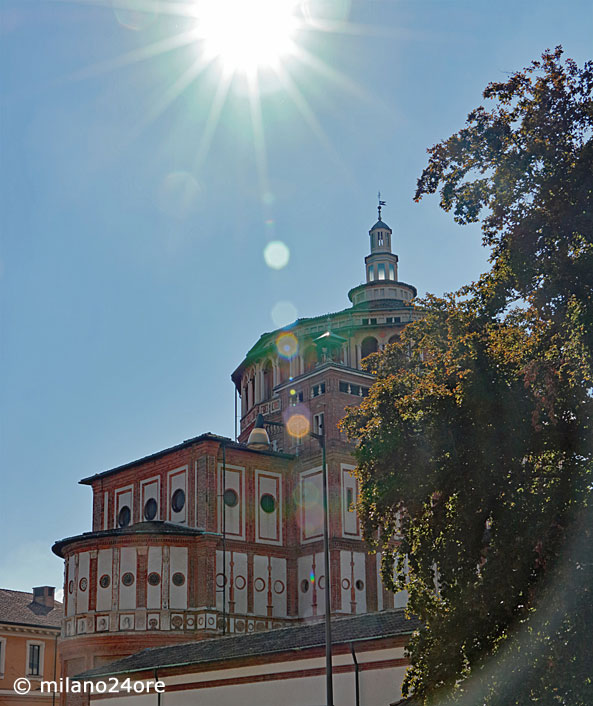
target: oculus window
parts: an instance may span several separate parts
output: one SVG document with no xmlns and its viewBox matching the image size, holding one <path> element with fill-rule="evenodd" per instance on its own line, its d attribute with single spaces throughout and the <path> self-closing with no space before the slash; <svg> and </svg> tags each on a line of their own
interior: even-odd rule
<svg viewBox="0 0 593 706">
<path fill-rule="evenodd" d="M 185 505 L 185 493 L 183 489 L 179 488 L 173 493 L 171 501 L 171 505 L 173 512 L 178 513 L 182 511 Z"/>
</svg>

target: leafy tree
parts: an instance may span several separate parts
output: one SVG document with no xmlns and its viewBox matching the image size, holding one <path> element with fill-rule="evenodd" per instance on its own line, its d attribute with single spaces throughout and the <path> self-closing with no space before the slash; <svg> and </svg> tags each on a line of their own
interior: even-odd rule
<svg viewBox="0 0 593 706">
<path fill-rule="evenodd" d="M 593 561 L 592 534 L 593 434 L 593 140 L 593 63 L 580 69 L 557 49 L 502 83 L 489 84 L 483 95 L 496 103 L 489 112 L 483 106 L 470 113 L 466 128 L 429 150 L 429 162 L 418 182 L 417 199 L 440 188 L 441 204 L 460 224 L 481 220 L 485 244 L 492 248 L 492 268 L 481 280 L 446 298 L 428 297 L 422 302 L 425 318 L 407 327 L 401 341 L 367 360 L 378 379 L 360 407 L 351 409 L 342 425 L 357 443 L 357 471 L 361 486 L 360 511 L 366 536 L 383 551 L 383 578 L 398 590 L 408 581 L 409 609 L 423 623 L 407 646 L 411 664 L 403 688 L 421 703 L 459 702 L 470 704 L 593 704 L 590 634 L 593 629 Z M 404 557 L 408 555 L 409 577 L 404 577 Z"/>
</svg>

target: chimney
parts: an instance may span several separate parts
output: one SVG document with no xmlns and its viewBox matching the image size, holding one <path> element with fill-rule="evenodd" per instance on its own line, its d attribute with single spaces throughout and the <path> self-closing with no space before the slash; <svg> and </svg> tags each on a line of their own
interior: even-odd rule
<svg viewBox="0 0 593 706">
<path fill-rule="evenodd" d="M 54 607 L 54 597 L 55 587 L 49 586 L 42 586 L 38 587 L 33 587 L 33 602 L 42 605 L 51 609 L 55 608 Z"/>
</svg>

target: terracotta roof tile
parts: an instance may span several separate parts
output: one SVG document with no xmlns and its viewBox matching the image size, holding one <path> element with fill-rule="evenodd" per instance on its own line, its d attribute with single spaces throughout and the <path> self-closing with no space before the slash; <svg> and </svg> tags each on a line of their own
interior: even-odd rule
<svg viewBox="0 0 593 706">
<path fill-rule="evenodd" d="M 33 593 L 23 592 L 0 588 L 0 623 L 20 624 L 32 626 L 59 628 L 64 615 L 63 604 L 55 601 L 53 609 L 33 601 Z"/>
<path fill-rule="evenodd" d="M 79 674 L 78 679 L 128 673 L 170 667 L 223 661 L 258 655 L 287 652 L 325 646 L 325 623 L 321 622 L 302 624 L 255 633 L 226 636 L 163 647 L 149 648 L 125 658 Z M 397 637 L 409 634 L 419 626 L 417 621 L 406 618 L 402 608 L 332 620 L 332 641 L 334 645 L 386 637 Z"/>
</svg>

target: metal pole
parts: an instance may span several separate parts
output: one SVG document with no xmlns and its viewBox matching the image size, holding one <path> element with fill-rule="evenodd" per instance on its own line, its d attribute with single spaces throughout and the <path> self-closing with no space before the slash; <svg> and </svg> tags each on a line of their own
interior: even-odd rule
<svg viewBox="0 0 593 706">
<path fill-rule="evenodd" d="M 223 600 L 222 609 L 222 634 L 226 635 L 226 512 L 225 503 L 226 481 L 226 446 L 223 442 L 222 447 L 223 460 L 222 467 L 222 492 L 220 502 L 221 509 L 222 541 L 222 561 L 223 565 L 222 569 L 223 577 L 223 583 L 222 596 Z"/>
<path fill-rule="evenodd" d="M 58 645 L 58 638 L 60 633 L 58 631 L 55 636 L 54 647 L 54 652 L 53 675 L 53 681 L 56 682 L 57 655 Z M 54 689 L 52 696 L 52 706 L 55 706 L 56 693 Z"/>
<path fill-rule="evenodd" d="M 360 694 L 359 671 L 359 665 L 355 651 L 354 644 L 355 643 L 351 643 L 350 645 L 352 657 L 354 662 L 355 668 L 355 706 L 360 706 Z"/>
<path fill-rule="evenodd" d="M 234 440 L 237 441 L 238 436 L 237 431 L 237 427 L 238 405 L 238 391 L 236 387 L 235 388 L 234 411 Z"/>
<path fill-rule="evenodd" d="M 325 428 L 323 426 L 320 433 L 308 432 L 309 436 L 316 439 L 322 448 L 322 477 L 323 499 L 323 537 L 325 581 L 324 593 L 325 597 L 325 631 L 326 653 L 326 706 L 334 706 L 333 697 L 332 639 L 331 634 L 331 597 L 330 564 L 329 537 L 328 483 Z M 280 422 L 266 421 L 264 425 L 284 428 L 285 424 Z"/>
<path fill-rule="evenodd" d="M 325 630 L 326 652 L 326 698 L 327 706 L 333 706 L 333 680 L 332 657 L 331 616 L 331 595 L 330 572 L 329 530 L 328 493 L 328 486 L 325 437 L 325 428 L 322 432 L 318 439 L 322 449 L 323 483 L 323 508 L 324 512 L 323 529 L 325 584 L 324 590 L 325 594 Z"/>
</svg>

